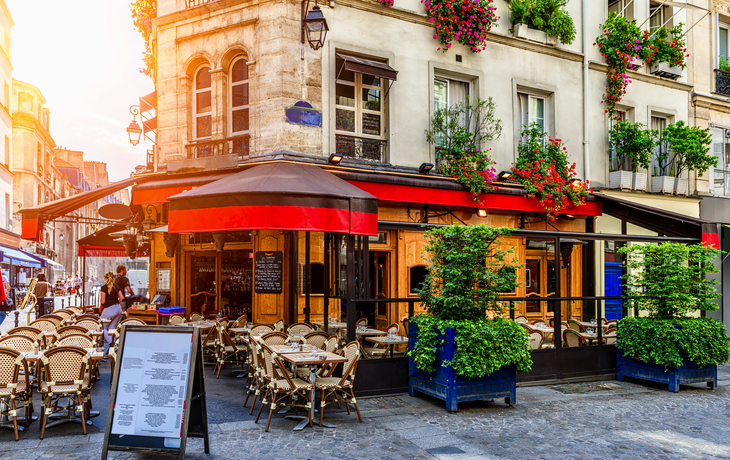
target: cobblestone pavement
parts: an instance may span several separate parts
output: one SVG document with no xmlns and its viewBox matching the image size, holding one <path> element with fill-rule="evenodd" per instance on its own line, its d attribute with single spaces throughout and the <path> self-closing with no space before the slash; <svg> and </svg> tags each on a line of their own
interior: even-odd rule
<svg viewBox="0 0 730 460">
<path fill-rule="evenodd" d="M 353 459 L 431 459 L 454 460 L 497 459 L 689 459 L 730 458 L 730 366 L 721 367 L 719 388 L 713 392 L 700 385 L 684 387 L 679 393 L 669 393 L 660 387 L 629 382 L 608 381 L 518 388 L 518 404 L 510 408 L 500 401 L 462 404 L 458 413 L 448 413 L 441 402 L 425 397 L 397 396 L 359 399 L 363 422 L 359 423 L 355 414 L 347 415 L 344 409 L 326 407 L 325 418 L 338 426 L 333 429 L 314 427 L 293 433 L 294 422 L 275 413 L 268 433 L 264 433 L 265 413 L 258 425 L 241 405 L 243 381 L 235 378 L 235 372 L 225 371 L 218 380 L 211 377 L 211 368 L 206 367 L 211 454 L 204 454 L 202 440 L 188 439 L 187 459 Z M 88 435 L 82 436 L 78 424 L 49 429 L 44 440 L 38 440 L 37 423 L 15 443 L 10 430 L 0 431 L 0 459 L 96 459 L 100 457 L 105 414 L 94 419 Z M 110 459 L 141 459 L 173 458 L 158 455 L 110 452 Z M 94 402 L 97 410 L 108 391 L 108 384 L 95 389 Z M 108 370 L 104 370 L 103 379 L 108 381 Z"/>
</svg>

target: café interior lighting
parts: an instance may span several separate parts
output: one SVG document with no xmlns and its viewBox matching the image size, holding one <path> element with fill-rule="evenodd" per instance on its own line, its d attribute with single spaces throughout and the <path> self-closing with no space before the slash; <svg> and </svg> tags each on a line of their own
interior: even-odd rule
<svg viewBox="0 0 730 460">
<path fill-rule="evenodd" d="M 487 217 L 487 210 L 485 209 L 477 209 L 477 215 L 480 217 Z"/>
<path fill-rule="evenodd" d="M 334 165 L 339 165 L 343 157 L 341 154 L 334 153 L 330 155 L 328 159 L 328 163 Z"/>
<path fill-rule="evenodd" d="M 429 163 L 422 163 L 419 167 L 418 172 L 421 174 L 427 174 L 433 169 L 434 165 L 435 164 Z"/>
</svg>

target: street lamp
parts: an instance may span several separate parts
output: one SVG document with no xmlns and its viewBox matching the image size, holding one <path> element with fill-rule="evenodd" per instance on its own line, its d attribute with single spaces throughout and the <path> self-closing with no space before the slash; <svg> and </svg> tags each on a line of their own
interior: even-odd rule
<svg viewBox="0 0 730 460">
<path fill-rule="evenodd" d="M 148 204 L 145 209 L 147 216 L 141 223 L 144 232 L 148 232 L 154 228 L 158 221 L 159 215 L 156 209 L 152 204 Z M 154 210 L 156 215 L 156 219 L 151 219 L 152 210 Z"/>
<path fill-rule="evenodd" d="M 309 4 L 309 0 L 302 0 L 302 24 L 301 43 L 305 43 L 305 34 L 307 41 L 313 50 L 318 50 L 323 46 L 328 29 L 327 23 L 320 9 L 316 0 L 312 11 L 308 11 Z"/>
<path fill-rule="evenodd" d="M 136 120 L 136 115 L 140 114 L 139 106 L 132 105 L 129 110 L 132 115 L 133 115 L 133 119 L 128 126 L 127 131 L 129 138 L 130 143 L 134 146 L 138 145 L 143 131 L 139 125 Z"/>
</svg>

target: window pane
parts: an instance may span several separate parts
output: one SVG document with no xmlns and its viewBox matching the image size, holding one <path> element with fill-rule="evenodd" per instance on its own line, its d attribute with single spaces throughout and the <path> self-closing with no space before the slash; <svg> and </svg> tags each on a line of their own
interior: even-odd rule
<svg viewBox="0 0 730 460">
<path fill-rule="evenodd" d="M 211 112 L 211 91 L 204 91 L 206 92 L 196 93 L 196 113 L 207 113 Z"/>
<path fill-rule="evenodd" d="M 530 97 L 530 101 L 529 112 L 530 123 L 536 123 L 543 131 L 545 130 L 544 119 L 544 99 Z"/>
<path fill-rule="evenodd" d="M 367 113 L 362 113 L 362 130 L 363 134 L 372 135 L 380 135 L 380 124 L 381 116 L 379 115 Z"/>
<path fill-rule="evenodd" d="M 725 192 L 724 187 L 724 171 L 716 169 L 714 171 L 714 177 L 713 186 L 715 195 L 724 196 Z"/>
<path fill-rule="evenodd" d="M 363 85 L 374 86 L 380 87 L 380 78 L 378 77 L 362 74 L 361 76 Z"/>
<path fill-rule="evenodd" d="M 203 116 L 197 117 L 196 124 L 196 138 L 211 137 L 211 116 Z"/>
<path fill-rule="evenodd" d="M 351 82 L 355 83 L 355 73 L 344 68 L 344 60 L 337 58 L 336 61 L 336 77 L 338 80 L 342 80 Z"/>
<path fill-rule="evenodd" d="M 336 111 L 336 130 L 341 131 L 355 132 L 355 112 L 353 111 L 341 109 L 337 108 Z"/>
<path fill-rule="evenodd" d="M 205 67 L 198 72 L 196 82 L 196 89 L 211 88 L 211 79 L 210 75 L 209 68 Z"/>
<path fill-rule="evenodd" d="M 652 5 L 650 8 L 650 30 L 652 32 L 660 27 L 664 21 L 663 20 L 663 12 L 661 6 L 656 6 Z"/>
<path fill-rule="evenodd" d="M 234 132 L 241 132 L 249 130 L 249 109 L 243 109 L 241 110 L 236 110 L 232 112 L 232 123 Z"/>
<path fill-rule="evenodd" d="M 239 84 L 232 87 L 232 107 L 238 107 L 245 106 L 249 104 L 248 91 L 248 83 L 244 84 Z"/>
<path fill-rule="evenodd" d="M 448 93 L 447 89 L 448 87 L 447 82 L 439 80 L 434 80 L 434 107 L 435 111 L 446 108 L 448 103 L 447 97 Z"/>
<path fill-rule="evenodd" d="M 243 60 L 239 60 L 234 63 L 232 74 L 232 82 L 236 82 L 243 81 L 248 79 L 247 68 L 248 70 L 247 61 Z"/>
<path fill-rule="evenodd" d="M 363 109 L 376 111 L 380 111 L 380 90 L 368 89 L 362 88 L 362 95 Z"/>
<path fill-rule="evenodd" d="M 336 84 L 336 104 L 351 107 L 355 107 L 355 87 L 347 85 L 340 84 Z"/>
</svg>

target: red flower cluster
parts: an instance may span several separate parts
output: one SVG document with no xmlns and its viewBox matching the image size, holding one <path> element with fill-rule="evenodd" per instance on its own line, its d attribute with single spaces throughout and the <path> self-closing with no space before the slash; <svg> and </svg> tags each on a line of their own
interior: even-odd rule
<svg viewBox="0 0 730 460">
<path fill-rule="evenodd" d="M 394 0 L 377 0 L 386 7 L 392 7 L 394 4 Z"/>
<path fill-rule="evenodd" d="M 435 22 L 435 33 L 433 38 L 440 40 L 442 46 L 437 49 L 446 52 L 451 46 L 453 40 L 469 47 L 472 52 L 480 52 L 486 48 L 486 34 L 499 19 L 496 15 L 496 9 L 493 5 L 493 0 L 422 0 L 425 6 L 427 15 L 430 22 Z"/>
</svg>

